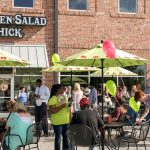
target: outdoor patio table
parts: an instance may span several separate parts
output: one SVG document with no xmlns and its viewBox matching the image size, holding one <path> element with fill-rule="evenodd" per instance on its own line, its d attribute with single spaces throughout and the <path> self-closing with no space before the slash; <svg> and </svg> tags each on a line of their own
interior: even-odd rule
<svg viewBox="0 0 150 150">
<path fill-rule="evenodd" d="M 109 124 L 107 122 L 105 125 L 105 133 L 107 131 L 108 132 L 107 139 L 108 137 L 108 142 L 111 150 L 112 149 L 116 149 L 116 145 L 112 139 L 112 129 L 116 130 L 115 134 L 116 133 L 115 137 L 116 136 L 119 135 L 117 133 L 119 132 L 120 134 L 120 129 L 124 127 L 122 126 L 125 126 L 125 123 L 119 122 L 113 122 Z"/>
</svg>

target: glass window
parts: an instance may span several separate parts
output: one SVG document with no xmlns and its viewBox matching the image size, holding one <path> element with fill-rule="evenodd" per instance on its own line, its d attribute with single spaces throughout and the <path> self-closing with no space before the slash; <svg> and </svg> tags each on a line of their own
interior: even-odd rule
<svg viewBox="0 0 150 150">
<path fill-rule="evenodd" d="M 16 72 L 14 81 L 15 85 L 14 83 L 15 97 L 16 100 L 17 98 L 18 92 L 20 87 L 24 86 L 27 90 L 29 92 L 33 92 L 35 89 L 35 83 L 37 79 L 41 79 L 42 77 L 42 71 L 41 73 L 42 68 L 23 68 L 19 67 L 21 68 L 16 68 Z"/>
<path fill-rule="evenodd" d="M 14 7 L 33 7 L 34 3 L 34 0 L 14 0 Z"/>
<path fill-rule="evenodd" d="M 133 76 L 129 79 L 131 80 L 124 80 L 127 85 L 128 85 L 128 89 L 130 89 L 130 91 L 133 84 L 137 84 L 140 83 L 141 85 L 142 90 L 146 89 L 145 88 L 145 81 L 146 67 L 147 66 L 144 65 L 140 66 L 133 66 L 125 67 L 125 69 L 127 69 L 139 75 L 137 77 L 133 77 Z"/>
<path fill-rule="evenodd" d="M 137 0 L 119 0 L 119 12 L 123 12 L 132 13 L 136 13 L 137 11 Z"/>
<path fill-rule="evenodd" d="M 0 67 L 0 74 L 12 74 L 13 70 L 12 68 L 5 68 L 7 67 L 3 68 L 5 67 Z"/>
<path fill-rule="evenodd" d="M 7 112 L 8 110 L 6 106 L 7 105 L 7 101 L 11 99 L 11 90 L 10 86 L 11 84 L 11 79 L 9 78 L 5 78 L 1 77 L 3 78 L 0 77 L 0 112 Z"/>
<path fill-rule="evenodd" d="M 87 10 L 87 0 L 68 0 L 69 4 L 69 9 L 78 10 Z"/>
<path fill-rule="evenodd" d="M 28 76 L 33 75 L 41 75 L 42 77 L 42 71 L 41 73 L 42 68 L 31 68 L 33 69 L 29 68 L 24 68 L 20 67 L 19 69 L 19 66 L 16 70 L 16 75 L 30 75 Z M 0 71 L 0 73 L 1 73 L 1 72 Z"/>
<path fill-rule="evenodd" d="M 142 66 L 133 66 L 125 67 L 125 69 L 129 70 L 139 75 L 140 76 L 144 76 L 146 72 L 146 68 L 145 65 L 140 65 Z"/>
</svg>

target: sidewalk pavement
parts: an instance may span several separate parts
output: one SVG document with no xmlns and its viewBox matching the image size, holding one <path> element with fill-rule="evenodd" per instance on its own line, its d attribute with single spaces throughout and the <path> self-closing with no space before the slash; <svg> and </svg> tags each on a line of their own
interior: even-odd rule
<svg viewBox="0 0 150 150">
<path fill-rule="evenodd" d="M 40 150 L 54 150 L 54 136 L 50 136 L 48 137 L 42 137 L 40 138 L 39 147 Z M 148 150 L 150 149 L 150 136 L 149 136 L 146 141 L 147 149 Z M 143 143 L 141 142 L 138 146 L 138 150 L 144 150 Z M 88 148 L 80 147 L 78 147 L 78 150 L 90 150 Z M 136 149 L 135 145 L 132 145 L 129 150 L 135 150 Z M 127 145 L 125 146 L 120 148 L 120 150 L 127 150 Z M 105 146 L 105 150 L 109 150 L 106 148 Z"/>
</svg>

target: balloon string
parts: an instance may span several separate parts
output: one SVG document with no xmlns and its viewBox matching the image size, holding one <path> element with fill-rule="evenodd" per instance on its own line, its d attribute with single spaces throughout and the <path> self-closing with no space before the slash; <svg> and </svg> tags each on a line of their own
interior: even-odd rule
<svg viewBox="0 0 150 150">
<path fill-rule="evenodd" d="M 124 87 L 125 86 L 124 82 L 121 76 L 121 80 Z"/>
</svg>

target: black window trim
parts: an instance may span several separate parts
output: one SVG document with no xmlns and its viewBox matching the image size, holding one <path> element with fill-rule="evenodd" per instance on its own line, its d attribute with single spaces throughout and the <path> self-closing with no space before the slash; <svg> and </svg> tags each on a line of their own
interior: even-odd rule
<svg viewBox="0 0 150 150">
<path fill-rule="evenodd" d="M 123 14 L 137 14 L 138 10 L 138 0 L 136 0 L 136 12 L 121 12 L 120 9 L 120 0 L 118 0 L 118 13 Z"/>
<path fill-rule="evenodd" d="M 87 9 L 83 10 L 78 9 L 80 10 L 76 9 L 70 9 L 69 6 L 69 0 L 67 0 L 67 10 L 70 11 L 79 11 L 83 12 L 88 11 L 89 0 L 86 0 L 86 8 Z"/>
<path fill-rule="evenodd" d="M 12 7 L 15 8 L 24 8 L 33 9 L 35 5 L 35 0 L 31 0 L 33 1 L 33 7 L 24 7 L 18 6 L 14 6 L 14 1 L 16 0 L 12 0 Z"/>
</svg>

